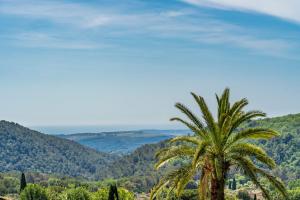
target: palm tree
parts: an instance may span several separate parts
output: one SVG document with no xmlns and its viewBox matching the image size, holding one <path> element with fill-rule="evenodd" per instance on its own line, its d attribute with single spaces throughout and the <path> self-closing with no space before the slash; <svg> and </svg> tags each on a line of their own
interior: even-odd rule
<svg viewBox="0 0 300 200">
<path fill-rule="evenodd" d="M 244 98 L 232 104 L 229 101 L 230 91 L 227 87 L 221 96 L 216 95 L 218 108 L 217 115 L 215 120 L 206 103 L 203 97 L 191 93 L 194 99 L 199 107 L 202 114 L 202 119 L 199 118 L 184 105 L 176 102 L 175 107 L 179 109 L 189 119 L 188 121 L 177 117 L 170 120 L 180 122 L 189 128 L 194 134 L 191 136 L 179 136 L 169 140 L 170 146 L 161 150 L 157 154 L 158 161 L 155 166 L 158 169 L 176 159 L 181 160 L 183 164 L 178 168 L 165 175 L 153 189 L 151 193 L 151 200 L 155 198 L 163 188 L 168 188 L 175 191 L 176 195 L 180 196 L 185 187 L 196 175 L 200 173 L 200 178 L 198 186 L 199 194 L 199 199 L 224 200 L 224 192 L 226 176 L 231 168 L 236 167 L 247 176 L 261 189 L 267 199 L 270 199 L 268 192 L 260 182 L 258 177 L 264 177 L 277 188 L 280 193 L 286 197 L 286 191 L 282 182 L 268 172 L 275 167 L 275 163 L 262 148 L 254 144 L 248 143 L 254 139 L 269 139 L 279 135 L 277 132 L 271 129 L 259 127 L 253 128 L 243 128 L 243 125 L 250 120 L 260 117 L 266 117 L 265 113 L 258 111 L 244 111 L 245 106 L 248 105 L 248 100 Z"/>
</svg>

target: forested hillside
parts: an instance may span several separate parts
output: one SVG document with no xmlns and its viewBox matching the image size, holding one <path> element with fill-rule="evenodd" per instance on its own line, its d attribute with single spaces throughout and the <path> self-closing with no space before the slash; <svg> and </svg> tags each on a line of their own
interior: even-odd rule
<svg viewBox="0 0 300 200">
<path fill-rule="evenodd" d="M 158 179 L 163 170 L 158 172 L 154 170 L 155 154 L 158 150 L 166 145 L 166 141 L 155 144 L 147 144 L 137 149 L 131 154 L 120 157 L 116 157 L 109 154 L 98 152 L 71 141 L 53 136 L 45 135 L 13 123 L 2 121 L 0 123 L 0 158 L 0 171 L 10 171 L 14 170 L 23 171 L 35 171 L 49 173 L 54 173 L 72 176 L 81 176 L 98 180 L 102 180 L 110 178 L 118 179 L 120 183 L 127 188 L 137 192 L 148 191 Z M 258 141 L 276 161 L 278 166 L 274 172 L 280 175 L 281 178 L 286 181 L 295 180 L 300 178 L 300 114 L 264 119 L 249 122 L 244 125 L 249 127 L 262 126 L 272 128 L 278 130 L 282 135 L 267 142 L 262 141 Z"/>
<path fill-rule="evenodd" d="M 274 129 L 280 132 L 281 136 L 273 139 L 267 142 L 262 141 L 260 142 L 261 146 L 265 148 L 270 156 L 275 160 L 278 165 L 278 167 L 276 171 L 280 176 L 283 180 L 294 180 L 300 178 L 300 114 L 293 115 L 289 115 L 281 117 L 271 118 L 249 122 L 247 125 L 255 127 L 256 126 L 261 126 Z"/>
<path fill-rule="evenodd" d="M 149 191 L 158 180 L 162 172 L 162 171 L 154 171 L 154 165 L 156 161 L 155 158 L 155 153 L 160 149 L 166 146 L 166 141 L 155 144 L 148 144 L 141 147 L 134 151 L 132 154 L 124 156 L 112 163 L 107 167 L 97 173 L 96 178 L 102 180 L 108 178 L 121 179 L 120 183 L 127 187 L 127 188 L 136 192 L 144 192 Z"/>
<path fill-rule="evenodd" d="M 105 153 L 101 153 L 71 141 L 40 133 L 29 129 L 15 123 L 4 121 L 0 121 L 0 172 L 15 170 L 20 171 L 35 171 L 49 173 L 55 173 L 73 176 L 77 176 L 92 177 L 98 169 L 108 165 L 108 163 L 115 157 Z"/>
<path fill-rule="evenodd" d="M 281 136 L 266 142 L 264 141 L 258 141 L 263 148 L 274 158 L 278 166 L 274 172 L 278 174 L 283 180 L 288 181 L 300 179 L 300 113 L 295 115 L 289 115 L 281 117 L 263 119 L 250 122 L 244 125 L 250 127 L 260 126 L 272 128 L 280 132 Z M 152 184 L 156 181 L 160 173 L 154 170 L 155 156 L 155 152 L 162 147 L 166 145 L 166 142 L 162 142 L 157 144 L 151 144 L 138 148 L 135 152 L 116 161 L 109 166 L 108 171 L 104 170 L 99 173 L 98 177 L 104 177 L 111 176 L 115 178 L 130 177 L 126 180 L 132 185 L 133 190 L 140 191 L 146 191 L 150 189 Z"/>
</svg>

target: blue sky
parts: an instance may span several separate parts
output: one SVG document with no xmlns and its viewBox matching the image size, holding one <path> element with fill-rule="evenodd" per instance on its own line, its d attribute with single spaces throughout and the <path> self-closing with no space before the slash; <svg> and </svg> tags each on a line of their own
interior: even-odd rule
<svg viewBox="0 0 300 200">
<path fill-rule="evenodd" d="M 169 123 L 168 119 L 179 114 L 173 106 L 175 102 L 179 101 L 196 108 L 189 94 L 193 91 L 207 98 L 210 106 L 215 109 L 214 92 L 220 93 L 225 87 L 231 87 L 233 100 L 243 97 L 248 97 L 251 103 L 249 107 L 262 110 L 273 116 L 300 112 L 300 81 L 299 77 L 300 73 L 300 3 L 293 0 L 264 1 L 220 0 L 132 0 L 66 1 L 0 0 L 0 99 L 0 118 L 30 126 L 52 125 L 144 125 L 151 127 L 160 127 Z"/>
</svg>

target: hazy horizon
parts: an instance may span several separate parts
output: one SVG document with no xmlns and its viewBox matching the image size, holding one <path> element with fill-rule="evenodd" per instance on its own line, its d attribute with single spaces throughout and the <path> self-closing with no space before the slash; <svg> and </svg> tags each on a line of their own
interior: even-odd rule
<svg viewBox="0 0 300 200">
<path fill-rule="evenodd" d="M 28 128 L 47 134 L 56 135 L 61 134 L 65 134 L 86 133 L 93 133 L 110 132 L 129 131 L 150 130 L 172 130 L 177 131 L 182 130 L 186 130 L 183 126 L 177 125 L 178 126 L 166 125 L 151 125 L 153 126 L 147 125 L 81 125 L 57 126 L 53 125 L 51 126 L 29 126 Z"/>
<path fill-rule="evenodd" d="M 119 124 L 99 125 L 101 124 L 95 125 L 48 125 L 32 126 L 28 126 L 28 128 L 39 131 L 43 133 L 54 135 L 63 134 L 85 133 L 92 133 L 109 132 L 128 131 L 149 130 L 172 130 L 177 131 L 186 130 L 188 129 L 184 126 L 178 123 L 171 123 L 167 124 Z M 267 116 L 270 117 L 280 117 L 292 114 L 299 114 L 297 113 L 290 113 L 285 115 L 271 116 Z"/>
</svg>

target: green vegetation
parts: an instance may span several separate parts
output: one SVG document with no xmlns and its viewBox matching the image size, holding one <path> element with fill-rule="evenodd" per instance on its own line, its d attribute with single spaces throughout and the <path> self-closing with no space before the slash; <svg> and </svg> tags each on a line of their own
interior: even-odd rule
<svg viewBox="0 0 300 200">
<path fill-rule="evenodd" d="M 252 119 L 259 117 L 265 117 L 265 113 L 258 111 L 251 111 L 245 112 L 244 109 L 248 103 L 247 99 L 242 99 L 230 105 L 229 97 L 230 95 L 229 89 L 225 89 L 221 97 L 216 95 L 218 106 L 217 120 L 215 120 L 206 103 L 203 97 L 192 94 L 200 109 L 203 119 L 202 121 L 185 106 L 179 103 L 175 105 L 181 112 L 185 114 L 189 121 L 186 121 L 180 118 L 172 118 L 171 121 L 179 121 L 188 127 L 194 134 L 193 136 L 178 136 L 169 141 L 171 145 L 161 150 L 157 153 L 158 161 L 155 166 L 157 169 L 177 159 L 183 161 L 180 167 L 163 176 L 160 181 L 153 189 L 150 199 L 154 199 L 163 188 L 171 188 L 175 190 L 177 196 L 180 196 L 187 185 L 200 172 L 200 177 L 198 186 L 199 194 L 199 199 L 225 200 L 225 182 L 231 168 L 237 168 L 249 178 L 256 186 L 260 188 L 266 198 L 271 199 L 270 194 L 260 181 L 259 176 L 264 177 L 286 198 L 287 194 L 284 184 L 270 173 L 264 168 L 275 169 L 275 161 L 271 159 L 263 149 L 256 145 L 248 143 L 252 139 L 262 139 L 266 140 L 280 135 L 272 129 L 259 127 L 253 128 L 240 128 L 242 124 Z M 247 194 L 240 192 L 239 194 L 246 198 Z M 257 162 L 258 162 L 266 168 L 260 167 Z"/>
<path fill-rule="evenodd" d="M 25 187 L 23 191 L 21 192 L 20 196 L 20 200 L 48 200 L 48 198 L 45 189 L 38 185 L 33 184 L 29 184 L 29 185 Z"/>
<path fill-rule="evenodd" d="M 107 189 L 107 188 L 103 188 L 97 191 L 97 192 L 93 194 L 93 200 L 107 200 L 109 199 L 110 191 L 112 191 Z M 134 200 L 134 194 L 123 188 L 119 188 L 117 189 L 118 195 L 119 200 Z"/>
<path fill-rule="evenodd" d="M 20 184 L 19 186 L 20 181 L 19 180 L 19 176 L 14 174 L 0 174 L 0 196 L 2 196 L 8 194 L 15 194 L 19 193 L 20 189 Z"/>
<path fill-rule="evenodd" d="M 247 122 L 241 128 L 247 128 L 264 127 L 276 130 L 280 133 L 280 136 L 267 141 L 252 141 L 265 149 L 265 150 L 275 161 L 278 167 L 271 171 L 275 175 L 280 177 L 285 183 L 289 183 L 290 181 L 300 179 L 300 134 L 300 114 L 290 115 L 281 117 L 261 119 Z M 111 178 L 118 179 L 118 183 L 132 191 L 141 193 L 142 192 L 148 192 L 161 176 L 166 173 L 169 169 L 163 168 L 156 172 L 153 167 L 156 162 L 155 153 L 161 149 L 167 147 L 169 142 L 165 141 L 155 144 L 148 144 L 139 148 L 130 154 L 122 157 L 111 163 L 108 168 L 103 169 L 96 174 L 96 178 L 100 180 Z M 181 163 L 179 162 L 175 161 L 171 164 L 176 168 Z M 228 175 L 232 182 L 233 174 L 229 173 Z"/>
<path fill-rule="evenodd" d="M 156 161 L 155 157 L 155 153 L 160 149 L 166 146 L 166 142 L 161 142 L 156 144 L 148 144 L 141 147 L 136 150 L 131 154 L 124 156 L 112 163 L 106 168 L 102 169 L 96 176 L 96 178 L 101 180 L 110 178 L 117 179 L 119 184 L 127 188 L 132 191 L 140 193 L 145 192 L 149 192 L 153 185 L 158 181 L 159 177 L 163 174 L 163 170 L 156 172 L 153 167 Z"/>
<path fill-rule="evenodd" d="M 18 191 L 19 190 L 15 189 L 20 187 L 20 182 L 14 181 L 14 184 L 10 185 L 10 191 L 6 191 L 0 194 L 0 196 L 9 196 L 13 195 L 12 199 L 29 200 L 95 200 L 108 200 L 109 195 L 109 191 L 110 185 L 115 184 L 115 181 L 104 181 L 100 182 L 90 181 L 78 178 L 58 177 L 58 176 L 35 173 L 26 174 L 27 180 L 30 176 L 29 180 L 36 183 L 30 183 L 24 188 L 19 197 L 18 196 Z M 118 187 L 115 191 L 120 200 L 134 200 L 135 197 L 133 193 L 122 187 Z M 16 179 L 21 175 L 18 173 L 4 173 L 0 175 L 7 179 Z"/>
<path fill-rule="evenodd" d="M 0 161 L 0 171 L 10 171 L 24 169 L 19 171 L 25 171 L 27 184 L 34 183 L 46 188 L 46 192 L 50 200 L 57 200 L 65 190 L 77 187 L 82 187 L 94 194 L 99 190 L 108 190 L 109 185 L 117 183 L 120 187 L 136 193 L 148 193 L 153 186 L 157 183 L 162 176 L 170 171 L 179 167 L 183 163 L 180 161 L 173 161 L 170 167 L 155 171 L 153 167 L 156 162 L 155 153 L 161 149 L 168 147 L 168 142 L 166 141 L 155 144 L 148 144 L 136 149 L 133 153 L 120 157 L 99 153 L 72 142 L 51 136 L 44 135 L 28 129 L 16 124 L 2 121 L 0 124 L 0 155 L 2 159 Z M 287 186 L 289 196 L 292 200 L 299 199 L 300 183 L 300 114 L 294 114 L 281 117 L 260 119 L 246 122 L 240 129 L 248 128 L 263 127 L 273 129 L 280 132 L 281 136 L 267 141 L 252 141 L 263 148 L 275 161 L 278 167 L 271 171 L 275 175 L 281 177 Z M 225 191 L 227 199 L 237 199 L 239 190 L 248 191 L 252 199 L 254 198 L 251 191 L 257 189 L 247 177 L 240 175 L 238 171 L 228 173 L 228 178 L 232 183 L 234 177 L 236 180 L 236 190 L 229 189 L 229 180 L 227 183 L 227 188 Z M 5 196 L 11 194 L 19 194 L 20 190 L 20 181 L 21 173 L 0 173 L 0 196 Z M 188 185 L 180 198 L 184 199 L 186 191 L 194 194 L 197 187 L 197 182 L 193 179 Z M 285 200 L 274 192 L 270 192 L 271 198 L 275 200 Z M 273 187 L 268 185 L 268 181 L 262 184 L 270 190 L 274 191 Z M 90 167 L 96 169 L 95 173 L 88 172 Z M 42 140 L 43 145 L 33 146 Z M 80 161 L 83 157 L 87 164 Z M 77 177 L 75 178 L 67 178 L 68 175 Z M 21 142 L 23 146 L 17 148 Z M 32 172 L 46 172 L 47 174 Z M 22 163 L 27 163 L 23 168 Z M 118 188 L 119 193 L 123 190 Z M 57 154 L 56 155 L 56 151 L 61 151 Z M 95 162 L 92 160 L 100 160 Z"/>
<path fill-rule="evenodd" d="M 262 119 L 254 121 L 251 121 L 245 124 L 245 127 L 262 127 L 271 128 L 277 131 L 281 134 L 280 137 L 275 138 L 270 141 L 258 141 L 259 145 L 266 150 L 268 154 L 273 158 L 278 166 L 274 171 L 275 174 L 279 176 L 286 181 L 300 179 L 300 117 L 300 113 L 295 115 L 289 115 L 281 117 Z"/>
<path fill-rule="evenodd" d="M 109 191 L 109 195 L 108 200 L 116 200 L 114 199 L 119 200 L 119 197 L 117 187 L 116 185 L 111 185 Z"/>
<path fill-rule="evenodd" d="M 17 124 L 4 121 L 0 121 L 0 172 L 17 170 L 15 171 L 35 171 L 47 173 L 54 173 L 75 176 L 83 176 L 89 178 L 97 171 L 107 166 L 110 161 L 114 160 L 115 156 L 108 154 L 98 152 L 71 141 L 53 136 L 42 134 L 24 127 Z"/>
<path fill-rule="evenodd" d="M 24 173 L 21 174 L 20 187 L 20 192 L 22 192 L 25 188 L 27 185 L 25 175 Z"/>
<path fill-rule="evenodd" d="M 63 193 L 64 198 L 62 199 L 69 200 L 88 200 L 92 199 L 90 197 L 90 193 L 89 195 L 88 191 L 81 187 L 77 187 L 79 188 L 73 188 L 66 191 L 64 195 Z"/>
<path fill-rule="evenodd" d="M 236 182 L 235 178 L 233 178 L 232 185 L 230 189 L 235 190 L 236 190 Z"/>
</svg>

